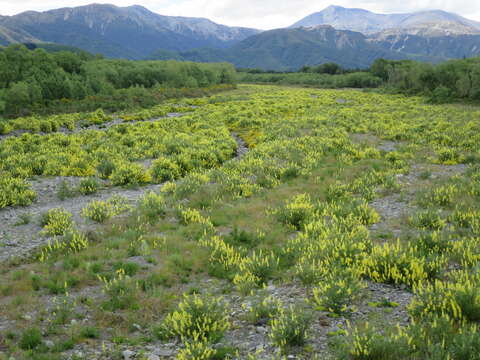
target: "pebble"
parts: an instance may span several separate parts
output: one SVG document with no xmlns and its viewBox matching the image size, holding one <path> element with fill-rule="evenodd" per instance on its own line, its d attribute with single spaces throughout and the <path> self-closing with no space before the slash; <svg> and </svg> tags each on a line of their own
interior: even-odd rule
<svg viewBox="0 0 480 360">
<path fill-rule="evenodd" d="M 131 360 L 136 354 L 136 353 L 130 350 L 126 350 L 122 352 L 123 359 L 126 360 Z"/>
<path fill-rule="evenodd" d="M 158 357 L 167 357 L 172 356 L 174 355 L 174 351 L 169 349 L 155 349 L 152 355 L 154 355 Z"/>
</svg>

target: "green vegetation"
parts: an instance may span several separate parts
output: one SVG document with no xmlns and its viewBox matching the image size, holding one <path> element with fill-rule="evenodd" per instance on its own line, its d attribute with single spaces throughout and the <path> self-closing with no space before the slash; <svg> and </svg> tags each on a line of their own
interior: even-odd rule
<svg viewBox="0 0 480 360">
<path fill-rule="evenodd" d="M 432 103 L 445 103 L 457 101 L 480 101 L 480 58 L 471 58 L 461 60 L 451 60 L 436 65 L 428 63 L 410 60 L 393 60 L 377 59 L 370 68 L 362 71 L 354 70 L 347 70 L 334 63 L 327 63 L 316 66 L 305 66 L 296 72 L 271 72 L 258 69 L 239 69 L 238 78 L 240 82 L 250 83 L 286 85 L 301 85 L 322 88 L 376 88 L 380 87 L 388 92 L 400 93 L 408 95 L 423 95 Z"/>
<path fill-rule="evenodd" d="M 461 60 L 453 60 L 435 65 L 420 62 L 410 61 L 392 61 L 380 59 L 376 61 L 371 68 L 371 73 L 383 79 L 387 88 L 394 91 L 411 95 L 426 95 L 432 103 L 441 103 L 450 102 L 456 100 L 463 100 L 478 101 L 480 98 L 480 82 L 479 78 L 480 61 L 479 57 Z"/>
<path fill-rule="evenodd" d="M 0 47 L 0 115 L 9 116 L 18 116 L 45 111 L 91 111 L 101 107 L 105 110 L 116 111 L 130 108 L 151 106 L 166 98 L 183 96 L 195 94 L 195 89 L 205 89 L 213 87 L 234 84 L 235 79 L 233 66 L 226 64 L 200 64 L 171 61 L 144 61 L 110 60 L 100 59 L 86 53 L 75 53 L 67 51 L 48 53 L 43 49 L 38 48 L 32 51 L 21 45 L 11 45 L 5 48 Z"/>
<path fill-rule="evenodd" d="M 301 85 L 322 88 L 374 88 L 379 87 L 382 83 L 382 79 L 367 72 L 356 72 L 345 74 L 338 74 L 320 73 L 303 70 L 297 73 L 250 73 L 240 72 L 238 78 L 240 82 L 249 83 L 259 83 L 283 85 Z"/>
<path fill-rule="evenodd" d="M 177 344 L 163 350 L 180 359 L 251 358 L 260 340 L 266 356 L 292 356 L 308 359 L 316 355 L 341 359 L 476 359 L 480 345 L 477 324 L 480 317 L 479 289 L 480 239 L 480 140 L 477 108 L 471 106 L 427 104 L 419 97 L 350 90 L 323 90 L 241 84 L 236 91 L 200 99 L 182 101 L 178 106 L 192 109 L 184 116 L 147 121 L 174 104 L 134 113 L 122 122 L 104 130 L 92 129 L 76 133 L 26 134 L 9 137 L 0 141 L 0 165 L 4 175 L 27 182 L 34 177 L 66 176 L 82 178 L 74 186 L 75 197 L 95 190 L 100 181 L 110 190 L 126 195 L 65 210 L 54 208 L 41 221 L 53 237 L 27 261 L 11 259 L 0 264 L 0 316 L 8 320 L 8 330 L 2 333 L 8 357 L 34 359 L 36 355 L 54 359 L 72 348 L 93 349 L 104 357 L 122 357 L 124 349 L 134 349 L 138 358 L 148 358 L 151 347 Z M 235 156 L 245 143 L 249 149 L 242 157 Z M 78 229 L 71 219 L 86 218 Z M 20 226 L 7 228 L 12 232 L 26 230 Z"/>
</svg>

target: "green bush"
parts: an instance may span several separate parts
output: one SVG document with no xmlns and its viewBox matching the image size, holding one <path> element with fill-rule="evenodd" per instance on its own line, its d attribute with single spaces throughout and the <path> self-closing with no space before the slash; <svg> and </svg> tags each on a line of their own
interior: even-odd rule
<svg viewBox="0 0 480 360">
<path fill-rule="evenodd" d="M 19 347 L 24 350 L 32 350 L 36 348 L 40 345 L 42 344 L 42 336 L 41 331 L 37 328 L 29 328 L 24 331 L 21 336 L 19 344 Z"/>
<path fill-rule="evenodd" d="M 311 314 L 304 308 L 298 305 L 296 306 L 291 306 L 286 309 L 282 309 L 276 318 L 271 321 L 271 328 L 270 337 L 273 343 L 280 347 L 284 351 L 290 347 L 297 346 L 303 346 L 306 342 L 308 336 L 308 332 L 311 324 L 312 318 Z"/>
<path fill-rule="evenodd" d="M 178 179 L 181 175 L 182 171 L 179 165 L 174 161 L 170 159 L 166 158 L 160 158 L 153 162 L 149 172 L 152 178 L 155 183 L 160 183 L 164 182 Z"/>
<path fill-rule="evenodd" d="M 222 299 L 209 296 L 201 296 L 196 294 L 190 295 L 184 294 L 182 301 L 178 306 L 177 310 L 169 314 L 165 319 L 163 323 L 164 334 L 180 337 L 184 342 L 193 339 L 212 343 L 216 343 L 222 338 L 224 333 L 230 326 L 227 309 Z"/>
<path fill-rule="evenodd" d="M 62 208 L 54 208 L 42 214 L 40 222 L 42 227 L 43 227 L 42 234 L 49 236 L 61 235 L 65 235 L 69 230 L 72 230 L 74 223 L 72 218 L 73 216 L 71 213 Z"/>
<path fill-rule="evenodd" d="M 166 213 L 166 204 L 163 196 L 154 192 L 149 192 L 143 196 L 139 201 L 138 205 L 138 209 L 141 215 L 142 215 L 152 224 L 156 222 L 161 218 L 165 217 Z"/>
<path fill-rule="evenodd" d="M 97 192 L 99 187 L 98 181 L 94 178 L 88 178 L 86 179 L 82 179 L 79 184 L 79 192 L 84 195 L 88 195 L 93 194 Z"/>
<path fill-rule="evenodd" d="M 146 174 L 142 166 L 138 164 L 120 164 L 115 168 L 110 176 L 113 185 L 121 185 L 119 186 L 128 185 L 139 185 L 147 183 L 150 181 L 150 175 Z"/>
</svg>

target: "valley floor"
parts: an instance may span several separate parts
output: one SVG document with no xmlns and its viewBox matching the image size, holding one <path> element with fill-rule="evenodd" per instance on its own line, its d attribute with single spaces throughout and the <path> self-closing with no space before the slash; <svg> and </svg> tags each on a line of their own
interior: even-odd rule
<svg viewBox="0 0 480 360">
<path fill-rule="evenodd" d="M 36 202 L 25 206 L 0 209 L 2 228 L 0 232 L 0 359 L 283 359 L 479 359 L 480 336 L 475 325 L 480 318 L 480 163 L 480 111 L 474 107 L 426 105 L 421 98 L 387 95 L 351 90 L 322 90 L 266 86 L 243 85 L 234 91 L 202 99 L 184 116 L 127 123 L 108 123 L 102 128 L 46 135 L 16 134 L 0 141 L 0 159 L 25 165 L 24 173 L 4 167 L 14 179 L 23 179 L 37 193 Z M 96 187 L 87 196 L 78 191 L 82 180 L 94 181 Z M 36 162 L 42 163 L 42 175 L 24 176 Z M 103 165 L 111 157 L 111 174 L 105 174 Z M 78 153 L 88 159 L 78 166 Z M 58 152 L 38 154 L 48 148 Z"/>
</svg>

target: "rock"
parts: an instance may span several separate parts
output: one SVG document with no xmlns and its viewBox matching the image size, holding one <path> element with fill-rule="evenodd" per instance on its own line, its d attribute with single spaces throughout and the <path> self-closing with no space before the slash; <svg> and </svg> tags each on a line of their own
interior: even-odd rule
<svg viewBox="0 0 480 360">
<path fill-rule="evenodd" d="M 169 357 L 174 355 L 174 351 L 170 349 L 156 349 L 155 351 L 154 349 L 153 355 L 160 357 Z"/>
<path fill-rule="evenodd" d="M 44 343 L 47 348 L 51 349 L 55 346 L 54 342 L 50 340 L 46 340 Z"/>
<path fill-rule="evenodd" d="M 149 356 L 148 354 L 147 360 L 160 360 L 160 357 L 155 354 L 150 354 Z"/>
<path fill-rule="evenodd" d="M 136 354 L 136 353 L 130 350 L 126 350 L 122 352 L 123 359 L 126 360 L 131 360 Z"/>
<path fill-rule="evenodd" d="M 264 327 L 259 326 L 259 327 L 256 328 L 257 333 L 263 334 L 267 333 L 267 329 Z"/>
</svg>

